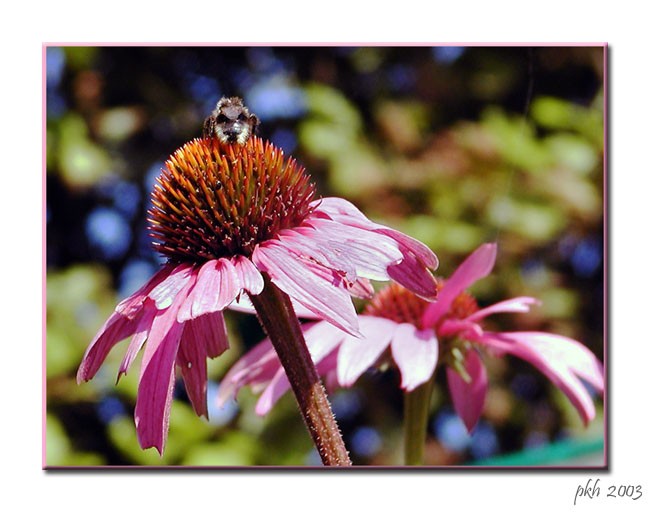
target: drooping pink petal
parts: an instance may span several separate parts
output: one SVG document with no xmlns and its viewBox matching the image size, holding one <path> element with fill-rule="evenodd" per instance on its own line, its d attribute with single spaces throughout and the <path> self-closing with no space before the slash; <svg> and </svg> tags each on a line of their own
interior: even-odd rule
<svg viewBox="0 0 650 512">
<path fill-rule="evenodd" d="M 359 327 L 362 334 L 361 338 L 354 337 L 341 333 L 344 337 L 338 352 L 337 379 L 341 386 L 350 386 L 369 368 L 374 364 L 390 344 L 398 324 L 390 320 L 384 318 L 365 315 L 359 315 Z"/>
<path fill-rule="evenodd" d="M 425 299 L 430 299 L 436 296 L 438 291 L 437 282 L 425 265 L 410 252 L 405 252 L 403 260 L 397 264 L 390 265 L 387 272 L 389 277 L 418 296 Z"/>
<path fill-rule="evenodd" d="M 348 286 L 348 291 L 352 296 L 365 299 L 370 299 L 374 294 L 374 289 L 371 282 L 365 278 L 359 278 Z"/>
<path fill-rule="evenodd" d="M 336 264 L 335 256 L 344 256 L 348 261 L 352 261 L 359 276 L 375 280 L 388 280 L 387 267 L 392 264 L 396 264 L 403 260 L 403 256 L 396 241 L 377 232 L 343 224 L 325 219 L 308 219 L 309 224 L 315 228 L 311 236 L 323 246 L 328 245 L 332 247 L 333 242 L 338 245 L 337 249 L 330 258 Z"/>
<path fill-rule="evenodd" d="M 358 323 L 356 313 L 350 297 L 340 276 L 334 272 L 310 260 L 302 259 L 296 255 L 283 245 L 275 241 L 270 241 L 257 246 L 253 255 L 253 260 L 257 267 L 268 273 L 271 279 L 279 288 L 308 309 L 342 329 L 353 334 L 358 334 Z"/>
<path fill-rule="evenodd" d="M 438 360 L 439 346 L 435 332 L 431 329 L 419 330 L 412 324 L 402 323 L 395 328 L 391 345 L 392 356 L 400 371 L 402 378 L 401 387 L 409 392 L 429 380 L 432 376 Z"/>
<path fill-rule="evenodd" d="M 447 380 L 454 408 L 464 423 L 468 432 L 472 431 L 481 415 L 484 408 L 488 385 L 487 378 L 487 372 L 477 352 L 472 349 L 465 354 L 464 368 L 471 379 L 468 383 L 452 368 L 447 365 Z"/>
<path fill-rule="evenodd" d="M 240 286 L 242 288 L 253 295 L 257 295 L 262 292 L 264 285 L 264 281 L 262 275 L 249 258 L 239 255 L 233 258 L 232 262 L 235 268 Z"/>
<path fill-rule="evenodd" d="M 194 320 L 186 321 L 180 341 L 179 350 L 177 356 L 177 362 L 182 374 L 188 396 L 197 415 L 208 417 L 207 400 L 207 357 L 217 357 L 228 348 L 224 319 L 221 310 L 217 312 L 200 316 Z"/>
<path fill-rule="evenodd" d="M 483 331 L 482 327 L 478 323 L 471 321 L 467 318 L 463 319 L 445 318 L 439 325 L 437 329 L 437 333 L 439 337 L 447 337 L 460 336 L 469 339 L 474 339 L 483 335 Z"/>
<path fill-rule="evenodd" d="M 431 249 L 421 242 L 405 234 L 369 220 L 362 212 L 351 203 L 343 199 L 334 197 L 327 197 L 313 203 L 317 207 L 315 212 L 324 214 L 329 218 L 343 224 L 367 230 L 371 230 L 391 238 L 397 242 L 402 253 L 408 252 L 412 253 L 415 258 L 423 263 L 425 267 L 435 270 L 438 266 L 438 259 Z"/>
<path fill-rule="evenodd" d="M 192 273 L 184 286 L 174 296 L 174 300 L 168 308 L 159 311 L 153 321 L 145 347 L 142 360 L 139 384 L 134 416 L 139 441 L 142 448 L 156 447 L 160 454 L 163 453 L 169 425 L 169 416 L 175 379 L 175 363 L 184 325 L 177 321 L 178 309 L 187 296 L 194 282 L 196 276 Z"/>
<path fill-rule="evenodd" d="M 479 310 L 467 317 L 468 322 L 469 321 L 477 322 L 490 315 L 500 313 L 524 313 L 530 311 L 530 306 L 540 304 L 539 300 L 532 297 L 516 297 L 516 298 L 505 300 Z"/>
<path fill-rule="evenodd" d="M 388 277 L 394 280 L 421 297 L 427 299 L 433 298 L 437 292 L 436 281 L 429 271 L 438 268 L 438 258 L 426 245 L 411 237 L 400 232 L 370 221 L 354 205 L 340 198 L 329 197 L 312 203 L 315 208 L 313 218 L 329 219 L 343 225 L 356 228 L 389 238 L 396 242 L 402 257 L 399 261 L 391 263 L 388 268 Z"/>
<path fill-rule="evenodd" d="M 291 389 L 289 381 L 284 371 L 281 367 L 271 379 L 265 387 L 257 402 L 255 409 L 256 414 L 262 416 L 266 415 L 284 394 Z"/>
<path fill-rule="evenodd" d="M 340 329 L 325 321 L 303 325 L 303 332 L 304 338 L 313 362 L 317 365 L 329 354 L 337 347 L 348 334 L 340 330 Z"/>
<path fill-rule="evenodd" d="M 128 297 L 123 300 L 116 306 L 115 311 L 126 317 L 131 318 L 140 311 L 145 300 L 148 296 L 149 292 L 166 280 L 174 267 L 173 265 L 165 265 L 138 290 Z"/>
<path fill-rule="evenodd" d="M 230 310 L 248 314 L 256 314 L 255 309 L 249 298 L 243 294 L 227 307 Z M 316 313 L 309 310 L 293 299 L 291 301 L 294 311 L 299 318 L 308 319 L 320 319 L 321 317 Z"/>
<path fill-rule="evenodd" d="M 278 238 L 286 245 L 291 247 L 293 251 L 307 257 L 311 258 L 322 265 L 339 271 L 344 274 L 346 279 L 353 281 L 357 279 L 356 268 L 353 262 L 346 252 L 345 244 L 335 239 L 320 236 L 320 234 L 313 226 L 302 226 L 297 228 L 289 229 L 281 231 Z"/>
<path fill-rule="evenodd" d="M 153 306 L 146 308 L 141 316 L 136 330 L 128 347 L 119 369 L 117 380 L 119 381 L 120 377 L 128 372 L 132 363 L 147 339 L 150 330 L 155 316 L 156 316 L 157 309 Z"/>
<path fill-rule="evenodd" d="M 428 307 L 422 317 L 422 325 L 425 327 L 432 327 L 448 312 L 449 308 L 456 297 L 462 292 L 478 280 L 489 275 L 494 266 L 497 250 L 496 244 L 492 243 L 482 245 L 472 253 L 469 257 L 465 259 L 446 282 L 442 288 L 438 293 L 437 300 Z"/>
<path fill-rule="evenodd" d="M 182 322 L 210 313 L 222 310 L 232 302 L 241 290 L 236 270 L 232 263 L 225 257 L 218 260 L 210 260 L 203 264 L 198 272 L 196 283 L 185 301 L 180 308 L 177 319 Z"/>
<path fill-rule="evenodd" d="M 325 197 L 312 202 L 311 206 L 315 208 L 314 212 L 316 215 L 323 214 L 328 218 L 348 225 L 360 227 L 368 229 L 373 229 L 374 225 L 358 208 L 348 201 L 337 197 Z"/>
<path fill-rule="evenodd" d="M 540 332 L 505 332 L 499 333 L 485 332 L 481 340 L 485 344 L 516 356 L 529 362 L 549 378 L 553 384 L 565 394 L 577 411 L 586 426 L 595 416 L 595 407 L 592 399 L 584 385 L 579 378 L 583 379 L 591 384 L 597 392 L 602 392 L 604 388 L 604 379 L 602 365 L 591 351 L 575 340 L 563 336 Z"/>
<path fill-rule="evenodd" d="M 400 250 L 403 254 L 410 253 L 415 259 L 423 264 L 423 266 L 432 270 L 436 270 L 439 266 L 439 262 L 437 257 L 429 247 L 418 240 L 411 237 L 399 231 L 378 225 L 376 225 L 377 227 L 376 231 L 392 238 L 398 242 Z"/>
<path fill-rule="evenodd" d="M 222 379 L 219 388 L 216 401 L 218 406 L 222 407 L 228 399 L 235 397 L 241 387 L 250 384 L 255 388 L 255 384 L 266 383 L 270 380 L 280 367 L 280 363 L 270 341 L 267 339 L 258 344 L 238 360 Z"/>
<path fill-rule="evenodd" d="M 164 318 L 170 316 L 168 311 L 162 311 L 156 318 L 144 351 L 138 393 L 135 410 L 135 422 L 139 443 L 143 449 L 155 447 L 162 455 L 169 426 L 169 415 L 175 379 L 175 362 L 179 343 L 183 328 L 183 324 L 178 323 L 173 319 Z M 162 328 L 160 324 L 165 324 L 166 328 Z"/>
<path fill-rule="evenodd" d="M 196 274 L 196 270 L 191 264 L 182 264 L 173 268 L 169 275 L 156 286 L 148 293 L 148 297 L 155 302 L 157 309 L 162 310 L 171 306 L 176 296 L 186 285 L 192 276 Z"/>
<path fill-rule="evenodd" d="M 272 378 L 265 387 L 263 392 L 257 402 L 255 410 L 258 415 L 262 416 L 268 413 L 281 397 L 292 388 L 283 367 L 280 367 Z M 323 344 L 313 348 L 320 351 L 315 358 L 314 353 L 310 350 L 319 376 L 324 376 L 333 373 L 336 367 L 336 347 L 330 341 L 331 349 L 327 350 Z M 323 321 L 315 325 L 326 325 L 328 329 L 332 329 L 332 326 Z"/>
<path fill-rule="evenodd" d="M 112 347 L 120 341 L 134 334 L 138 328 L 142 312 L 141 310 L 135 317 L 129 318 L 117 312 L 113 313 L 104 324 L 89 345 L 86 350 L 77 373 L 77 382 L 87 381 L 93 378 L 101 366 Z"/>
</svg>

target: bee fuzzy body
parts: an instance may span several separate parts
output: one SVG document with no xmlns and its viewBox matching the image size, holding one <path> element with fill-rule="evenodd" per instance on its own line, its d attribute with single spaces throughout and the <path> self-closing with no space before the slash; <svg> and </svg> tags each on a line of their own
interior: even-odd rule
<svg viewBox="0 0 650 512">
<path fill-rule="evenodd" d="M 256 115 L 251 113 L 240 98 L 236 97 L 223 97 L 219 101 L 210 116 L 205 119 L 203 130 L 203 135 L 205 138 L 216 137 L 223 143 L 244 145 L 254 133 L 256 128 L 260 122 Z"/>
</svg>

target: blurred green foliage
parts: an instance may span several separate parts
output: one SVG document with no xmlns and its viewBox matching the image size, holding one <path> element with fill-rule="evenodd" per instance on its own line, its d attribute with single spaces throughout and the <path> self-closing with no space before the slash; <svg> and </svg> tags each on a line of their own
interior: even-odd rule
<svg viewBox="0 0 650 512">
<path fill-rule="evenodd" d="M 427 244 L 439 255 L 443 277 L 483 241 L 496 240 L 500 248 L 495 272 L 473 288 L 479 301 L 494 301 L 518 295 L 538 296 L 544 304 L 529 314 L 496 319 L 499 328 L 547 330 L 580 339 L 603 359 L 604 201 L 603 48 L 465 48 L 452 61 L 430 48 L 67 48 L 49 48 L 48 54 L 48 92 L 47 155 L 47 466 L 142 465 L 244 466 L 319 464 L 291 397 L 286 395 L 266 418 L 259 418 L 253 411 L 256 398 L 248 389 L 241 391 L 235 414 L 218 424 L 196 417 L 181 389 L 172 406 L 169 437 L 164 455 L 139 449 L 133 423 L 138 367 L 114 384 L 123 351 L 118 345 L 93 381 L 78 386 L 74 375 L 87 345 L 120 298 L 118 285 L 125 269 L 134 258 L 158 264 L 146 241 L 144 222 L 151 175 L 175 148 L 199 133 L 203 117 L 222 93 L 252 97 L 264 83 L 281 83 L 297 94 L 301 108 L 290 114 L 291 107 L 262 119 L 262 136 L 290 142 L 288 150 L 309 170 L 323 196 L 338 195 L 353 201 L 368 217 L 406 232 Z M 527 364 L 513 360 L 489 360 L 491 385 L 484 417 L 499 440 L 495 456 L 523 450 L 533 434 L 549 442 L 562 437 L 602 439 L 602 416 L 585 432 L 564 396 Z M 337 414 L 355 464 L 401 465 L 401 399 L 395 374 L 364 375 L 356 389 L 335 391 L 331 397 L 358 401 L 355 411 Z M 88 241 L 86 219 L 97 205 L 113 206 L 102 190 L 117 179 L 136 184 L 142 198 L 126 218 L 135 236 L 122 255 L 107 258 Z M 253 317 L 228 313 L 231 349 L 209 364 L 209 377 L 217 383 L 237 357 L 263 337 Z M 454 451 L 436 438 L 434 419 L 450 407 L 443 376 L 434 394 L 431 434 L 426 454 L 428 464 L 462 464 L 478 460 L 468 449 Z M 382 443 L 371 454 L 349 442 L 366 425 L 378 431 Z M 516 387 L 524 378 L 528 395 Z"/>
</svg>

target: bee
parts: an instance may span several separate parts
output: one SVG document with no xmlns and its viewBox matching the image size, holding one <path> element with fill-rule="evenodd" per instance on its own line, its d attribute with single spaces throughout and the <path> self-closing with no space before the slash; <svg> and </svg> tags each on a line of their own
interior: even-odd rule
<svg viewBox="0 0 650 512">
<path fill-rule="evenodd" d="M 236 144 L 242 145 L 245 144 L 260 123 L 258 117 L 250 112 L 240 97 L 222 97 L 217 104 L 210 116 L 205 119 L 203 127 L 203 138 L 216 137 L 223 143 Z"/>
</svg>

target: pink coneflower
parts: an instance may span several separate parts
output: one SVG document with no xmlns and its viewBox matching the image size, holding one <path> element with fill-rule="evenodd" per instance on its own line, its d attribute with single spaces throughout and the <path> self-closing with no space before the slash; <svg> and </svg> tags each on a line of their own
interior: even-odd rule
<svg viewBox="0 0 650 512">
<path fill-rule="evenodd" d="M 213 137 L 195 139 L 177 150 L 168 160 L 154 188 L 148 220 L 157 250 L 169 260 L 142 288 L 120 303 L 87 348 L 77 375 L 78 383 L 93 378 L 112 347 L 121 340 L 132 336 L 117 377 L 127 372 L 140 349 L 144 346 L 135 415 L 138 438 L 142 448 L 155 447 L 162 453 L 167 435 L 171 401 L 178 365 L 195 413 L 206 416 L 206 358 L 218 356 L 229 347 L 222 311 L 246 293 L 258 308 L 265 293 L 275 290 L 281 303 L 284 293 L 300 306 L 354 336 L 360 331 L 351 295 L 367 296 L 372 289 L 367 279 L 397 281 L 424 298 L 436 295 L 436 283 L 429 270 L 437 266 L 437 258 L 426 246 L 398 232 L 370 221 L 348 201 L 336 198 L 315 199 L 315 189 L 303 168 L 273 145 L 254 136 L 242 144 L 230 144 Z"/>
<path fill-rule="evenodd" d="M 463 262 L 447 281 L 440 281 L 437 302 L 426 302 L 397 284 L 390 284 L 373 297 L 359 317 L 359 325 L 363 338 L 354 337 L 325 322 L 307 323 L 304 328 L 305 339 L 320 375 L 333 386 L 350 386 L 369 368 L 388 361 L 400 370 L 401 386 L 408 394 L 430 382 L 437 366 L 441 363 L 446 366 L 448 384 L 453 404 L 468 430 L 472 430 L 483 410 L 487 389 L 487 373 L 481 358 L 483 354 L 501 355 L 510 354 L 529 362 L 547 376 L 568 398 L 586 424 L 595 418 L 595 408 L 591 397 L 581 379 L 591 384 L 596 391 L 602 392 L 604 387 L 602 366 L 593 353 L 577 341 L 564 336 L 540 332 L 495 332 L 484 330 L 481 323 L 487 316 L 497 313 L 527 312 L 538 301 L 530 297 L 516 297 L 479 310 L 474 298 L 464 290 L 491 272 L 496 258 L 496 244 L 484 244 Z M 249 385 L 256 391 L 263 391 L 256 406 L 257 414 L 266 414 L 288 388 L 286 378 L 269 342 L 265 340 L 239 360 L 224 378 L 220 389 L 219 402 L 235 395 L 242 386 Z"/>
</svg>

